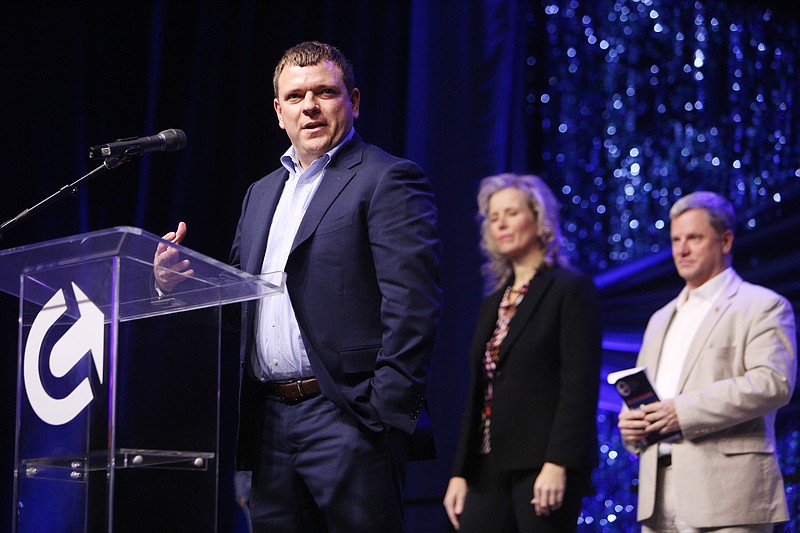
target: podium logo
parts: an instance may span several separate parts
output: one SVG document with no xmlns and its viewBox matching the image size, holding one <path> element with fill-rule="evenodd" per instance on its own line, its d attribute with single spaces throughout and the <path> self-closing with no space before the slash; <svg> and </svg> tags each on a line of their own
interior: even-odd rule
<svg viewBox="0 0 800 533">
<path fill-rule="evenodd" d="M 54 398 L 45 390 L 40 371 L 40 358 L 45 336 L 67 309 L 63 288 L 59 291 L 46 303 L 34 320 L 25 346 L 23 368 L 25 388 L 32 408 L 42 421 L 52 425 L 62 425 L 72 421 L 94 398 L 88 376 L 63 398 Z M 104 314 L 79 288 L 76 284 L 71 283 L 77 303 L 80 316 L 70 328 L 53 345 L 49 359 L 49 372 L 56 378 L 63 377 L 90 351 L 101 383 L 103 379 L 104 349 Z"/>
</svg>

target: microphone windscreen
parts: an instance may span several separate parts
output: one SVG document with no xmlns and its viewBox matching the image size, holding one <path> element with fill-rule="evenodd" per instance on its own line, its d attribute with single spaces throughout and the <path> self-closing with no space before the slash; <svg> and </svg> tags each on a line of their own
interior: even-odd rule
<svg viewBox="0 0 800 533">
<path fill-rule="evenodd" d="M 162 151 L 166 151 L 168 152 L 182 150 L 186 145 L 187 139 L 185 133 L 179 129 L 170 129 L 162 131 L 159 135 L 163 141 L 163 146 Z"/>
</svg>

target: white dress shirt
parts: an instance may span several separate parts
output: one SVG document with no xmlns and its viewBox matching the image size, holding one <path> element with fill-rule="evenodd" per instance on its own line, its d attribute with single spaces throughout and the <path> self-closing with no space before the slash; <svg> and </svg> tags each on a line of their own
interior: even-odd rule
<svg viewBox="0 0 800 533">
<path fill-rule="evenodd" d="M 687 356 L 691 345 L 700 326 L 723 288 L 733 274 L 733 270 L 729 267 L 725 270 L 699 287 L 690 291 L 686 287 L 682 290 L 677 299 L 676 309 L 665 336 L 656 374 L 654 387 L 661 400 L 673 398 L 678 394 L 679 382 L 685 360 Z M 663 455 L 671 452 L 671 444 L 661 442 L 659 446 L 659 454 Z"/>
</svg>

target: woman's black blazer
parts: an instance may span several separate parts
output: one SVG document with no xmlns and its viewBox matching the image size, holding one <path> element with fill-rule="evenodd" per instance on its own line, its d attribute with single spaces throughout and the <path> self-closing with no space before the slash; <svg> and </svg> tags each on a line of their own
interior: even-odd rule
<svg viewBox="0 0 800 533">
<path fill-rule="evenodd" d="M 531 281 L 529 288 L 509 326 L 509 331 L 500 349 L 495 377 L 491 424 L 492 452 L 496 464 L 504 469 L 539 469 L 544 462 L 552 462 L 589 475 L 597 462 L 596 408 L 598 399 L 602 339 L 597 291 L 591 278 L 568 267 L 554 265 L 541 268 Z M 483 383 L 482 364 L 486 344 L 494 331 L 499 305 L 506 287 L 513 283 L 513 276 L 501 289 L 490 295 L 482 302 L 470 353 L 471 384 L 465 410 L 453 475 L 470 478 L 480 448 L 480 413 L 483 403 Z"/>
</svg>

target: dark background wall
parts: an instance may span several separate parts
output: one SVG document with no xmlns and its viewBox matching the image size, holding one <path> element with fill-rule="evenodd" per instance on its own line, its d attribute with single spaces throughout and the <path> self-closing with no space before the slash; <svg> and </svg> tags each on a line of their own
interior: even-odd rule
<svg viewBox="0 0 800 533">
<path fill-rule="evenodd" d="M 479 178 L 503 171 L 540 173 L 559 196 L 570 255 L 576 265 L 595 276 L 604 298 L 605 346 L 604 373 L 632 364 L 648 316 L 680 290 L 667 252 L 666 208 L 681 194 L 701 187 L 724 193 L 736 203 L 742 226 L 737 240 L 736 267 L 745 278 L 780 291 L 800 308 L 798 219 L 799 154 L 796 9 L 778 2 L 668 1 L 401 1 L 178 1 L 64 2 L 40 1 L 7 3 L 0 17 L 0 103 L 2 114 L 0 220 L 7 220 L 95 168 L 87 147 L 125 137 L 148 135 L 171 127 L 185 130 L 187 148 L 174 154 L 148 154 L 87 183 L 75 197 L 66 198 L 2 236 L 1 249 L 119 225 L 137 226 L 161 236 L 183 219 L 190 226 L 186 246 L 225 261 L 245 190 L 251 182 L 273 169 L 288 143 L 272 112 L 272 69 L 285 48 L 315 38 L 335 44 L 353 61 L 363 104 L 356 128 L 365 139 L 422 164 L 437 191 L 442 239 L 445 307 L 431 381 L 431 406 L 440 459 L 412 465 L 407 490 L 410 531 L 447 531 L 440 502 L 447 481 L 467 383 L 465 356 L 481 292 L 474 197 Z M 16 365 L 16 301 L 0 294 L 0 442 L 0 524 L 10 524 Z M 609 513 L 619 514 L 618 531 L 631 522 L 633 465 L 614 461 L 613 420 L 616 398 L 605 389 L 598 424 L 602 427 L 600 497 L 587 504 L 587 529 L 608 527 Z M 223 467 L 220 531 L 231 531 L 237 522 L 230 483 L 235 404 L 236 352 L 223 361 Z M 786 458 L 786 475 L 797 477 L 797 456 Z M 621 501 L 621 511 L 602 509 L 607 500 Z M 784 435 L 798 428 L 786 423 Z"/>
</svg>

